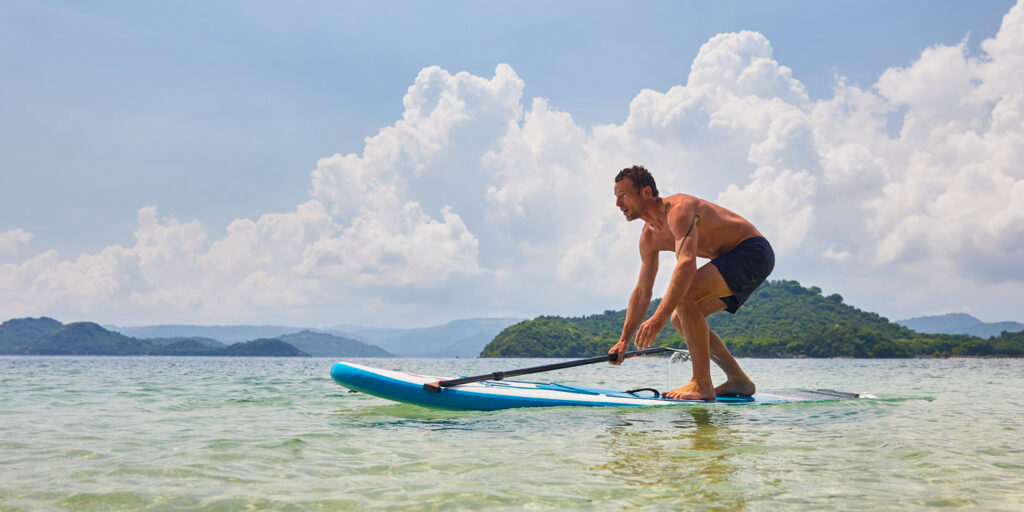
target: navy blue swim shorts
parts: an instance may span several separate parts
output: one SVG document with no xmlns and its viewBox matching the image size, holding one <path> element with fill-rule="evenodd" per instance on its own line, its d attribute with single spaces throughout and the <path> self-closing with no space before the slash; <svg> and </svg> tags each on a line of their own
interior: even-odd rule
<svg viewBox="0 0 1024 512">
<path fill-rule="evenodd" d="M 711 260 L 725 280 L 733 295 L 719 298 L 727 305 L 726 310 L 733 314 L 737 311 L 758 286 L 763 283 L 774 268 L 775 260 L 774 252 L 769 243 L 764 237 L 754 237 L 745 240 L 731 250 Z"/>
</svg>

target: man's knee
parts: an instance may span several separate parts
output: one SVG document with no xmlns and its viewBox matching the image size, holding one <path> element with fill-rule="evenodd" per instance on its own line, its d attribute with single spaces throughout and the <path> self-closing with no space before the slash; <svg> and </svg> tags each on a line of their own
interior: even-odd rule
<svg viewBox="0 0 1024 512">
<path fill-rule="evenodd" d="M 702 314 L 705 318 L 715 313 L 726 309 L 726 304 L 721 298 L 713 298 L 700 303 L 699 306 Z"/>
<path fill-rule="evenodd" d="M 699 304 L 686 297 L 681 301 L 673 311 L 670 319 L 672 323 L 677 329 L 681 330 L 685 322 L 684 318 L 695 318 L 696 315 L 703 315 Z"/>
</svg>

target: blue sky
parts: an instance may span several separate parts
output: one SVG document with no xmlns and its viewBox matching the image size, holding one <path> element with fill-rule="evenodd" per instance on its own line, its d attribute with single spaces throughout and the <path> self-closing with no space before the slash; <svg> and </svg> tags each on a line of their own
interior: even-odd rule
<svg viewBox="0 0 1024 512">
<path fill-rule="evenodd" d="M 190 278 L 208 282 L 212 247 L 228 239 L 233 221 L 294 212 L 312 199 L 324 205 L 332 224 L 315 235 L 307 223 L 301 243 L 309 243 L 308 255 L 342 250 L 329 240 L 365 236 L 351 230 L 365 218 L 330 207 L 331 193 L 311 179 L 311 172 L 353 174 L 349 163 L 327 169 L 319 160 L 336 154 L 360 156 L 371 146 L 366 139 L 400 123 L 408 109 L 402 100 L 424 70 L 436 65 L 450 77 L 433 79 L 458 88 L 458 73 L 492 81 L 500 64 L 507 64 L 516 76 L 510 93 L 519 106 L 519 129 L 530 125 L 521 115 L 539 112 L 566 113 L 593 148 L 598 126 L 626 127 L 632 104 L 645 88 L 661 93 L 686 84 L 699 51 L 718 34 L 756 33 L 771 46 L 768 59 L 787 70 L 807 97 L 788 101 L 811 117 L 814 105 L 834 99 L 837 80 L 882 98 L 881 114 L 898 120 L 888 129 L 893 136 L 923 93 L 893 85 L 875 87 L 887 69 L 927 68 L 921 53 L 933 47 L 958 48 L 965 60 L 991 60 L 981 42 L 995 37 L 1013 2 L 526 2 L 374 3 L 182 2 L 10 2 L 0 4 L 0 235 L 0 311 L 127 324 L 165 322 L 370 323 L 380 325 L 426 325 L 468 316 L 578 314 L 624 307 L 632 278 L 601 281 L 592 291 L 572 273 L 579 261 L 533 259 L 534 252 L 580 251 L 611 240 L 611 216 L 590 241 L 549 229 L 543 218 L 481 222 L 484 197 L 521 213 L 525 199 L 541 192 L 500 185 L 528 178 L 506 162 L 487 178 L 470 170 L 494 144 L 470 138 L 449 161 L 466 165 L 467 176 L 430 193 L 399 192 L 396 205 L 416 202 L 426 220 L 416 226 L 444 225 L 455 244 L 422 270 L 433 278 L 399 272 L 416 265 L 332 268 L 321 259 L 252 263 L 215 287 L 181 285 Z M 806 167 L 816 193 L 787 191 L 789 200 L 814 196 L 825 203 L 800 218 L 809 225 L 794 241 L 776 275 L 844 294 L 850 303 L 894 318 L 963 310 L 987 320 L 1022 319 L 1013 307 L 992 307 L 984 298 L 1021 296 L 1022 275 L 974 275 L 961 262 L 985 254 L 936 252 L 917 269 L 891 269 L 906 254 L 882 237 L 862 240 L 879 244 L 870 254 L 814 234 L 818 228 L 832 232 L 858 216 L 826 211 L 832 202 L 819 194 L 830 171 Z M 760 167 L 788 172 L 746 153 L 759 142 L 750 138 L 737 160 L 749 168 L 680 177 L 677 184 L 715 201 L 736 201 L 759 190 L 749 178 Z M 155 227 L 175 225 L 192 253 L 168 267 L 140 256 L 139 235 L 145 217 Z M 663 174 L 673 156 L 649 157 L 639 144 L 594 172 L 595 155 L 563 166 L 561 156 L 531 157 L 534 163 L 564 167 L 578 180 L 613 174 L 620 161 L 664 161 Z M 919 287 L 928 267 L 950 286 L 897 295 L 879 286 L 901 275 L 900 289 Z M 895 186 L 863 193 L 889 197 L 894 189 L 933 190 L 935 186 L 883 173 Z M 412 185 L 429 158 L 394 168 L 396 184 Z M 1022 249 L 1009 231 L 1009 243 L 992 256 L 993 268 L 1004 268 Z M 592 271 L 635 273 L 626 257 L 609 255 Z M 996 91 L 981 101 L 990 111 L 1013 91 Z M 926 235 L 920 222 L 904 225 L 905 241 Z M 1016 216 L 1011 195 L 1004 209 L 976 215 Z M 455 263 L 476 269 L 468 274 L 437 272 Z M 380 232 L 419 238 L 419 227 Z M 760 39 L 746 39 L 727 48 L 760 48 Z M 486 230 L 509 232 L 508 240 L 487 239 Z M 770 212 L 748 214 L 740 201 L 730 207 L 757 220 Z M 863 223 L 882 227 L 892 221 L 877 215 Z M 934 236 L 977 232 L 969 225 L 961 231 L 933 231 Z M 1012 167 L 1000 175 L 1013 181 L 1024 178 Z M 481 196 L 472 204 L 459 203 L 460 193 Z M 889 163 L 916 161 L 903 150 Z M 951 165 L 950 179 L 973 164 Z M 921 203 L 900 215 L 930 211 Z M 256 281 L 261 299 L 249 302 Z M 516 252 L 515 262 L 494 255 Z M 700 135 L 675 129 L 673 137 Z M 541 269 L 562 268 L 558 277 Z M 1020 151 L 1011 137 L 1007 151 Z M 533 98 L 547 99 L 539 111 Z M 476 153 L 464 145 L 479 141 Z M 347 299 L 331 300 L 331 290 Z"/>
</svg>

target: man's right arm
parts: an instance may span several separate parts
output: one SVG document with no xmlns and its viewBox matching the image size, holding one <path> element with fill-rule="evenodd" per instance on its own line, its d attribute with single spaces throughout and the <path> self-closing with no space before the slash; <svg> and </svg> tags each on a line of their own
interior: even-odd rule
<svg viewBox="0 0 1024 512">
<path fill-rule="evenodd" d="M 658 268 L 658 254 L 656 250 L 649 250 L 645 248 L 644 240 L 641 240 L 641 268 L 637 284 L 632 293 L 627 307 L 626 316 L 620 339 L 609 351 L 609 354 L 618 353 L 618 359 L 611 364 L 621 364 L 623 355 L 628 349 L 633 336 L 639 326 L 643 321 L 652 299 L 654 284 Z"/>
</svg>

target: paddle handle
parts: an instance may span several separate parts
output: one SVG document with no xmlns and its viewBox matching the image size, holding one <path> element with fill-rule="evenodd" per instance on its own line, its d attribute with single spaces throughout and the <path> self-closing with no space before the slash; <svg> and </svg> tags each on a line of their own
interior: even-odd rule
<svg viewBox="0 0 1024 512">
<path fill-rule="evenodd" d="M 607 354 L 602 356 L 526 368 L 495 372 L 488 374 L 459 378 L 424 384 L 424 389 L 435 392 L 440 392 L 442 388 L 487 380 L 501 380 L 507 377 L 512 377 L 523 375 L 604 362 L 615 361 L 618 354 Z M 637 356 L 654 354 L 669 351 L 668 347 L 656 347 L 643 350 L 631 351 L 624 354 L 623 359 Z"/>
</svg>

